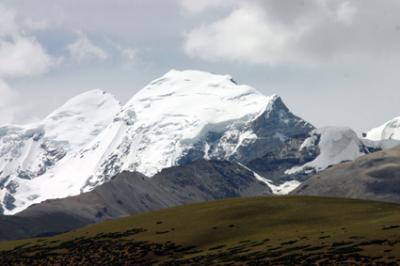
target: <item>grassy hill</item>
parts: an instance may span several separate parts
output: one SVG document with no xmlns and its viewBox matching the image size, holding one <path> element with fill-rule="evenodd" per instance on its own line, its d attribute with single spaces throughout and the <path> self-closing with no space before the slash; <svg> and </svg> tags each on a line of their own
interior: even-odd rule
<svg viewBox="0 0 400 266">
<path fill-rule="evenodd" d="M 290 197 L 265 197 L 232 199 L 178 207 L 105 222 L 53 237 L 0 243 L 0 265 L 37 265 L 46 264 L 75 265 L 79 264 L 90 265 L 147 265 L 151 264 L 174 265 L 241 265 L 251 261 L 253 265 L 298 265 L 344 263 L 364 264 L 369 261 L 379 265 L 395 265 L 400 263 L 400 205 L 385 203 L 356 200 L 292 196 Z"/>
</svg>

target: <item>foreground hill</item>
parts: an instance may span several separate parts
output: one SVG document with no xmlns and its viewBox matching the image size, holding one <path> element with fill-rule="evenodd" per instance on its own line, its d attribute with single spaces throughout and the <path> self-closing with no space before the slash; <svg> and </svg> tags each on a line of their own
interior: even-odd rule
<svg viewBox="0 0 400 266">
<path fill-rule="evenodd" d="M 60 233 L 109 219 L 186 204 L 228 198 L 248 196 L 267 195 L 273 194 L 271 189 L 264 183 L 257 180 L 253 172 L 240 165 L 225 161 L 212 161 L 201 160 L 179 167 L 174 167 L 163 170 L 151 179 L 137 172 L 123 172 L 110 181 L 98 187 L 93 191 L 76 196 L 62 199 L 51 200 L 32 206 L 24 211 L 13 216 L 0 216 L 0 239 L 16 239 Z"/>
<path fill-rule="evenodd" d="M 400 148 L 373 153 L 359 158 L 355 161 L 341 164 L 334 166 L 311 177 L 293 192 L 293 194 L 305 195 L 326 196 L 365 199 L 395 202 L 400 202 Z"/>
<path fill-rule="evenodd" d="M 395 204 L 355 200 L 311 197 L 260 197 L 256 198 L 233 199 L 178 207 L 105 222 L 51 238 L 46 238 L 0 243 L 0 265 L 31 265 L 55 264 L 62 265 L 107 265 L 111 264 L 132 265 L 242 265 L 250 262 L 254 265 L 302 265 L 318 264 L 322 265 L 345 264 L 397 265 L 400 261 L 400 206 Z"/>
</svg>

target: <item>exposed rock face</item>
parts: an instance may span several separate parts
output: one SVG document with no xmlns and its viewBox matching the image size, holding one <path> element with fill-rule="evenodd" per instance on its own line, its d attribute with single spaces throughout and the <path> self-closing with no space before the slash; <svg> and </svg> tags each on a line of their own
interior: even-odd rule
<svg viewBox="0 0 400 266">
<path fill-rule="evenodd" d="M 301 134 L 289 138 L 276 149 L 272 151 L 268 151 L 265 155 L 254 160 L 248 164 L 249 167 L 265 177 L 278 183 L 283 181 L 292 180 L 304 181 L 311 175 L 316 173 L 336 164 L 347 161 L 351 161 L 369 152 L 368 147 L 360 140 L 355 132 L 349 128 L 343 127 L 325 127 L 310 131 L 309 134 Z M 375 149 L 381 149 L 377 143 Z"/>
<path fill-rule="evenodd" d="M 345 127 L 323 127 L 315 130 L 311 132 L 310 137 L 305 140 L 300 149 L 303 153 L 309 155 L 308 159 L 313 159 L 300 166 L 296 166 L 286 171 L 284 173 L 288 175 L 299 174 L 307 174 L 309 175 L 323 170 L 333 165 L 344 162 L 353 160 L 369 152 L 368 150 L 362 141 L 358 137 L 356 133 L 352 129 Z"/>
<path fill-rule="evenodd" d="M 311 177 L 293 192 L 293 194 L 306 195 L 327 196 L 366 199 L 387 201 L 392 202 L 400 202 L 400 148 L 387 150 L 374 153 L 361 157 L 352 162 L 345 163 L 334 166 Z"/>
<path fill-rule="evenodd" d="M 228 162 L 200 160 L 183 166 L 174 167 L 163 170 L 151 179 L 139 173 L 123 172 L 110 181 L 87 193 L 72 197 L 63 199 L 50 200 L 33 206 L 14 216 L 0 216 L 0 239 L 13 239 L 52 234 L 70 230 L 107 219 L 113 218 L 185 204 L 226 198 L 272 194 L 271 189 L 265 184 L 257 180 L 252 172 L 237 164 Z"/>
<path fill-rule="evenodd" d="M 283 102 L 281 98 L 276 97 L 272 105 L 249 126 L 258 137 L 251 145 L 245 145 L 240 148 L 234 157 L 237 160 L 241 160 L 246 163 L 272 152 L 280 151 L 286 147 L 295 148 L 302 141 L 307 138 L 309 134 L 314 128 L 312 125 L 291 113 L 290 111 Z"/>
<path fill-rule="evenodd" d="M 180 160 L 178 164 L 183 164 L 201 158 L 236 161 L 246 165 L 259 174 L 275 182 L 280 183 L 287 180 L 295 179 L 294 175 L 290 177 L 284 174 L 285 170 L 313 159 L 317 156 L 317 152 L 305 151 L 299 150 L 302 144 L 314 128 L 311 124 L 292 114 L 279 97 L 275 96 L 266 110 L 260 115 L 253 120 L 239 127 L 229 128 L 224 134 L 219 134 L 215 132 L 210 132 L 205 139 L 200 141 Z M 201 148 L 207 147 L 206 151 Z"/>
<path fill-rule="evenodd" d="M 293 167 L 306 164 L 308 162 L 314 160 L 318 156 L 319 152 L 318 146 L 314 146 L 307 149 L 300 149 L 304 141 L 303 137 L 299 137 L 288 140 L 275 150 L 267 152 L 264 156 L 251 161 L 247 164 L 249 168 L 253 169 L 262 176 L 273 181 L 273 182 L 278 184 L 290 180 L 295 180 L 302 181 L 308 177 L 310 173 L 308 172 L 300 171 L 296 173 L 289 174 L 285 174 L 285 172 Z"/>
</svg>

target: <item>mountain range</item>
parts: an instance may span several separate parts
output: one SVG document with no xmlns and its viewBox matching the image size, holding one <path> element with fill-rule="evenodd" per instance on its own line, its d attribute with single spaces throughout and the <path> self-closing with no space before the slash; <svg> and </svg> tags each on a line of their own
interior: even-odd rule
<svg viewBox="0 0 400 266">
<path fill-rule="evenodd" d="M 30 213 L 45 213 L 63 208 L 63 215 L 71 210 L 87 223 L 143 211 L 189 203 L 238 196 L 266 194 L 286 194 L 300 186 L 296 191 L 306 191 L 304 187 L 315 178 L 310 176 L 331 171 L 331 166 L 351 161 L 368 154 L 396 147 L 400 142 L 400 124 L 398 118 L 370 131 L 359 137 L 352 129 L 343 127 L 331 127 L 317 128 L 291 112 L 278 95 L 266 96 L 250 86 L 236 84 L 231 76 L 195 71 L 172 71 L 153 81 L 133 96 L 125 105 L 121 105 L 113 96 L 100 90 L 95 90 L 76 96 L 38 123 L 27 125 L 5 125 L 0 128 L 0 212 L 7 215 L 17 214 L 15 220 Z M 123 207 L 114 204 L 126 196 Z M 187 191 L 173 182 L 180 179 Z M 98 209 L 104 208 L 113 213 L 109 214 Z M 167 173 L 180 173 L 171 177 Z"/>
</svg>

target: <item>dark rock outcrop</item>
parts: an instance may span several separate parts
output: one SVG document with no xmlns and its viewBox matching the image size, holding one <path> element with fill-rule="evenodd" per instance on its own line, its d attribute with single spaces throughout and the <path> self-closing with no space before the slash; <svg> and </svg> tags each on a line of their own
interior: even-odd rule
<svg viewBox="0 0 400 266">
<path fill-rule="evenodd" d="M 267 185 L 256 180 L 252 172 L 237 164 L 225 161 L 213 161 L 199 160 L 187 165 L 165 169 L 151 179 L 139 173 L 124 172 L 116 176 L 110 181 L 87 193 L 63 199 L 50 200 L 30 207 L 24 211 L 14 216 L 0 216 L 0 239 L 15 239 L 54 234 L 71 230 L 93 223 L 105 220 L 184 204 L 236 197 L 273 194 Z"/>
<path fill-rule="evenodd" d="M 352 162 L 345 163 L 334 166 L 311 177 L 295 190 L 291 194 L 303 195 L 326 196 L 351 198 L 375 200 L 392 202 L 396 202 L 400 203 L 400 148 L 396 148 L 388 150 L 372 153 L 359 158 Z"/>
<path fill-rule="evenodd" d="M 208 147 L 207 156 L 209 158 L 219 160 L 226 160 L 243 164 L 277 184 L 283 183 L 285 181 L 295 179 L 300 180 L 304 179 L 303 174 L 296 176 L 288 176 L 284 174 L 285 171 L 295 166 L 301 165 L 316 158 L 319 152 L 318 150 L 313 152 L 307 151 L 300 151 L 300 147 L 305 140 L 315 128 L 309 123 L 293 114 L 284 103 L 280 97 L 275 96 L 268 108 L 254 120 L 246 124 L 233 127 L 222 133 L 214 132 L 209 132 L 204 139 L 200 139 L 179 161 L 179 165 L 183 165 L 192 161 L 205 157 L 205 152 L 204 147 Z M 230 145 L 234 151 L 231 155 L 226 153 Z M 253 135 L 253 137 L 242 137 L 247 133 Z"/>
</svg>

